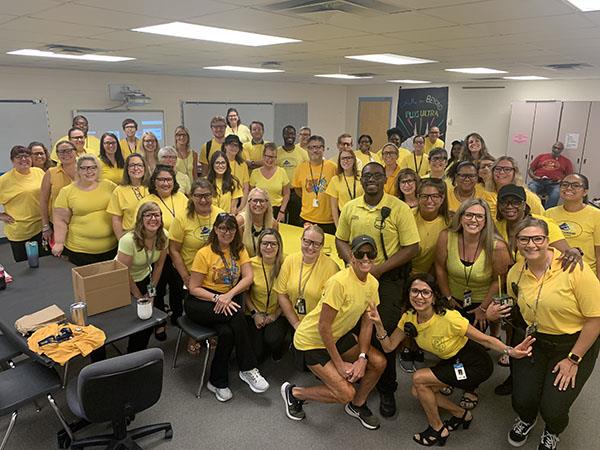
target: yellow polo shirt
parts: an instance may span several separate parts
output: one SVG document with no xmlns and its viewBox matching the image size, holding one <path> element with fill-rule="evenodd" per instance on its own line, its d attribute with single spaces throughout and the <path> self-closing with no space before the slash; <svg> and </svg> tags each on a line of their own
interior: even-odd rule
<svg viewBox="0 0 600 450">
<path fill-rule="evenodd" d="M 326 190 L 326 194 L 333 198 L 337 199 L 339 211 L 349 201 L 354 199 L 363 195 L 364 191 L 361 183 L 359 177 L 346 177 L 343 173 L 337 175 L 332 178 Z"/>
<path fill-rule="evenodd" d="M 430 170 L 428 157 L 425 153 L 419 156 L 412 153 L 408 156 L 406 156 L 398 163 L 401 169 L 409 168 L 413 170 L 418 173 L 419 177 L 425 176 Z"/>
<path fill-rule="evenodd" d="M 217 207 L 228 213 L 231 211 L 231 203 L 233 199 L 243 198 L 243 192 L 240 186 L 234 182 L 234 188 L 233 192 L 230 191 L 226 192 L 222 192 L 222 179 L 217 178 L 215 181 L 215 194 L 213 197 L 212 204 Z"/>
<path fill-rule="evenodd" d="M 424 153 L 429 154 L 430 150 L 434 148 L 443 148 L 446 146 L 445 145 L 444 141 L 438 138 L 434 143 L 431 143 L 430 139 L 426 135 L 425 140 L 424 149 Z"/>
<path fill-rule="evenodd" d="M 164 229 L 169 231 L 174 218 L 187 213 L 187 209 L 188 199 L 182 192 L 178 191 L 177 193 L 164 199 L 160 198 L 158 195 L 150 194 L 141 200 L 140 200 L 136 209 L 136 216 L 137 214 L 137 209 L 143 204 L 151 201 L 156 203 L 159 207 L 162 213 L 162 220 Z"/>
<path fill-rule="evenodd" d="M 535 214 L 531 214 L 532 217 L 543 221 L 547 223 L 549 231 L 549 243 L 551 244 L 555 242 L 566 238 L 554 220 L 548 217 Z M 509 242 L 509 238 L 507 230 L 507 225 L 506 220 L 495 221 L 496 227 L 500 235 L 507 242 Z"/>
<path fill-rule="evenodd" d="M 399 150 L 399 154 L 397 160 L 398 163 L 404 159 L 404 158 L 412 153 L 410 150 L 403 147 L 401 147 L 397 150 Z M 384 149 L 380 149 L 376 154 L 377 162 L 381 162 L 382 165 L 384 165 L 383 161 L 382 150 Z"/>
<path fill-rule="evenodd" d="M 271 178 L 266 178 L 263 174 L 260 168 L 252 171 L 250 178 L 250 187 L 258 187 L 268 192 L 271 203 L 273 207 L 278 207 L 282 205 L 283 195 L 283 187 L 290 185 L 290 181 L 285 170 L 278 166 L 276 170 Z"/>
<path fill-rule="evenodd" d="M 286 172 L 290 180 L 293 180 L 295 171 L 300 164 L 305 161 L 308 161 L 309 159 L 307 151 L 303 149 L 300 145 L 296 144 L 293 150 L 288 152 L 281 146 L 277 148 L 277 163 L 279 167 L 283 168 Z"/>
<path fill-rule="evenodd" d="M 299 165 L 295 173 L 292 183 L 292 187 L 301 189 L 302 205 L 300 217 L 306 221 L 313 223 L 320 223 L 322 224 L 333 223 L 333 219 L 330 202 L 325 192 L 330 181 L 336 175 L 337 165 L 330 160 L 323 160 L 321 165 L 313 165 L 309 161 L 305 161 Z M 318 204 L 314 203 L 316 198 Z"/>
<path fill-rule="evenodd" d="M 419 246 L 419 252 L 416 257 L 412 260 L 412 273 L 426 272 L 430 272 L 435 259 L 435 250 L 438 238 L 441 231 L 448 228 L 448 225 L 442 216 L 438 216 L 433 221 L 428 221 L 422 218 L 418 211 L 418 208 L 414 208 L 413 211 L 420 239 Z"/>
<path fill-rule="evenodd" d="M 101 160 L 99 160 L 100 164 L 101 174 L 101 178 L 104 179 L 109 180 L 118 185 L 122 182 L 124 168 L 120 168 L 116 166 L 110 167 L 108 164 Z"/>
<path fill-rule="evenodd" d="M 136 137 L 135 141 L 135 145 L 133 151 L 129 146 L 129 144 L 126 138 L 123 138 L 119 140 L 120 147 L 124 158 L 126 158 L 131 154 L 135 153 L 142 154 L 142 150 L 141 146 L 142 142 L 141 139 L 140 139 Z"/>
<path fill-rule="evenodd" d="M 40 195 L 41 183 L 44 176 L 44 171 L 36 167 L 32 167 L 29 174 L 25 175 L 21 174 L 14 168 L 0 176 L 0 204 L 4 206 L 4 212 L 12 216 L 15 221 L 13 224 L 4 223 L 4 232 L 9 240 L 14 241 L 24 241 L 41 232 L 42 228 L 40 209 Z"/>
<path fill-rule="evenodd" d="M 368 155 L 359 150 L 355 150 L 355 155 L 357 159 L 357 164 L 361 164 L 359 170 L 361 170 L 364 166 L 370 162 L 377 162 L 383 165 L 383 161 L 381 160 L 381 156 L 380 152 L 370 152 Z"/>
<path fill-rule="evenodd" d="M 233 258 L 228 250 L 224 252 L 223 258 L 219 255 L 213 252 L 210 246 L 206 245 L 197 252 L 192 263 L 191 271 L 206 275 L 201 286 L 214 292 L 225 293 L 231 290 L 238 282 L 241 277 L 241 267 L 245 264 L 249 262 L 249 255 L 245 249 L 241 249 L 238 260 Z M 226 265 L 223 262 L 225 259 Z"/>
<path fill-rule="evenodd" d="M 113 192 L 107 208 L 107 212 L 112 215 L 122 217 L 122 224 L 123 230 L 128 231 L 134 229 L 136 218 L 136 213 L 139 201 L 149 195 L 147 187 L 143 186 L 134 189 L 134 187 L 130 185 L 120 185 L 115 188 Z"/>
<path fill-rule="evenodd" d="M 264 141 L 260 143 L 254 143 L 251 141 L 243 144 L 242 152 L 242 156 L 244 160 L 251 161 L 262 161 L 264 148 L 266 142 Z"/>
<path fill-rule="evenodd" d="M 63 166 L 59 163 L 60 164 L 54 167 L 50 167 L 47 172 L 50 179 L 51 187 L 50 191 L 49 210 L 49 217 L 52 218 L 52 210 L 54 206 L 54 203 L 60 191 L 64 186 L 69 185 L 73 181 L 69 175 L 65 172 Z"/>
</svg>

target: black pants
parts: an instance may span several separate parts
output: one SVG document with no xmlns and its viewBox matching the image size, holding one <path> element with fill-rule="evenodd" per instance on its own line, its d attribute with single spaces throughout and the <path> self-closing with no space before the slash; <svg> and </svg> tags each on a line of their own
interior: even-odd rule
<svg viewBox="0 0 600 450">
<path fill-rule="evenodd" d="M 185 300 L 184 307 L 187 316 L 196 323 L 215 329 L 218 335 L 218 344 L 212 362 L 209 380 L 216 388 L 224 388 L 229 386 L 228 372 L 229 368 L 229 360 L 234 347 L 240 371 L 246 371 L 257 367 L 257 360 L 251 342 L 247 324 L 242 308 L 231 316 L 214 313 L 214 303 L 198 299 L 194 296 L 188 295 Z M 243 297 L 239 295 L 233 299 L 238 305 L 243 305 Z"/>
<path fill-rule="evenodd" d="M 273 218 L 276 219 L 277 219 L 279 212 L 281 208 L 280 206 L 274 206 L 272 207 L 273 213 Z"/>
<path fill-rule="evenodd" d="M 297 226 L 302 226 L 302 220 L 300 219 L 300 215 L 302 203 L 301 199 L 292 188 L 290 195 L 289 201 L 286 210 L 286 223 Z"/>
<path fill-rule="evenodd" d="M 563 432 L 569 423 L 569 410 L 592 372 L 599 352 L 600 344 L 600 338 L 595 342 L 585 355 L 580 363 L 577 371 L 575 388 L 568 387 L 566 391 L 560 391 L 553 384 L 557 374 L 551 372 L 559 361 L 567 357 L 572 347 L 578 338 L 578 334 L 572 335 L 551 335 L 536 333 L 536 341 L 533 345 L 533 357 L 513 360 L 513 383 L 512 404 L 515 411 L 523 421 L 533 423 L 539 412 L 544 420 L 547 432 L 558 435 Z"/>
<path fill-rule="evenodd" d="M 171 310 L 171 323 L 175 324 L 177 319 L 183 314 L 183 299 L 186 295 L 183 286 L 183 282 L 178 272 L 172 263 L 171 257 L 167 255 L 163 268 L 160 279 L 156 288 L 157 290 L 154 306 L 163 311 L 166 311 L 164 300 L 166 293 L 167 285 L 169 290 L 169 306 Z"/>
<path fill-rule="evenodd" d="M 64 253 L 68 258 L 69 261 L 76 266 L 82 266 L 96 263 L 111 260 L 116 256 L 117 252 L 117 248 L 112 249 L 106 252 L 101 253 L 97 254 L 92 254 L 77 252 L 72 251 L 65 247 L 64 249 Z"/>
<path fill-rule="evenodd" d="M 269 355 L 273 355 L 275 359 L 280 359 L 285 349 L 285 340 L 287 333 L 290 328 L 289 323 L 286 318 L 282 315 L 275 321 L 260 329 L 256 328 L 254 320 L 251 316 L 245 316 L 248 323 L 248 329 L 254 352 L 259 362 L 264 361 Z"/>
<path fill-rule="evenodd" d="M 25 243 L 29 241 L 36 241 L 38 245 L 38 251 L 39 257 L 47 256 L 51 254 L 51 249 L 45 250 L 42 244 L 42 234 L 41 232 L 23 241 L 13 241 L 9 240 L 13 256 L 15 262 L 19 262 L 27 260 L 26 248 Z"/>
</svg>

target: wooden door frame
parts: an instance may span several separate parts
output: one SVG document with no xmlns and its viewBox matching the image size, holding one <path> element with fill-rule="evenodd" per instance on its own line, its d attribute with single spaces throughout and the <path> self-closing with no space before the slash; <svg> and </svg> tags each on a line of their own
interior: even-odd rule
<svg viewBox="0 0 600 450">
<path fill-rule="evenodd" d="M 356 141 L 356 145 L 358 145 L 358 141 L 360 126 L 360 107 L 362 102 L 382 102 L 387 101 L 390 105 L 390 116 L 388 120 L 388 128 L 390 128 L 391 120 L 394 115 L 393 106 L 393 97 L 383 96 L 385 97 L 359 97 L 358 101 L 357 116 Z"/>
</svg>

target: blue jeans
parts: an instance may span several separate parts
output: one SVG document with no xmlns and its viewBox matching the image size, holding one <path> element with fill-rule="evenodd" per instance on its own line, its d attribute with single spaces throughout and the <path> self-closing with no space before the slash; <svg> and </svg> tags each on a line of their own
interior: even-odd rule
<svg viewBox="0 0 600 450">
<path fill-rule="evenodd" d="M 557 205 L 559 201 L 560 197 L 560 189 L 559 182 L 545 179 L 540 181 L 533 180 L 529 181 L 528 186 L 531 191 L 541 196 L 545 195 L 546 197 L 544 204 L 545 209 L 548 209 Z"/>
</svg>

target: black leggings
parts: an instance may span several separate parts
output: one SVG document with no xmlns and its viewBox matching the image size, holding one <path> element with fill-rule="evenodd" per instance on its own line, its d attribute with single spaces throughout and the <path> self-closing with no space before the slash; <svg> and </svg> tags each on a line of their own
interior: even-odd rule
<svg viewBox="0 0 600 450">
<path fill-rule="evenodd" d="M 290 328 L 289 323 L 286 318 L 282 315 L 278 319 L 271 323 L 260 329 L 256 328 L 254 320 L 251 316 L 245 316 L 248 323 L 248 328 L 254 351 L 259 362 L 264 361 L 270 354 L 276 359 L 280 359 L 285 349 L 285 338 Z"/>
<path fill-rule="evenodd" d="M 38 245 L 38 251 L 39 257 L 49 256 L 51 253 L 50 249 L 45 250 L 42 244 L 42 234 L 41 232 L 23 241 L 9 241 L 15 262 L 19 262 L 27 260 L 27 257 L 25 243 L 29 241 L 36 241 Z"/>
<path fill-rule="evenodd" d="M 154 306 L 163 311 L 166 311 L 166 307 L 164 302 L 164 298 L 166 294 L 167 286 L 169 290 L 169 306 L 171 310 L 171 323 L 175 324 L 177 319 L 183 314 L 183 299 L 185 296 L 185 292 L 183 288 L 183 282 L 181 277 L 172 263 L 171 257 L 167 255 L 163 268 L 160 279 L 156 288 L 157 292 L 155 300 Z"/>
<path fill-rule="evenodd" d="M 67 256 L 69 261 L 76 266 L 82 266 L 96 263 L 111 260 L 116 256 L 117 252 L 117 247 L 105 252 L 97 254 L 93 254 L 77 252 L 72 251 L 65 247 L 63 253 Z"/>
</svg>

